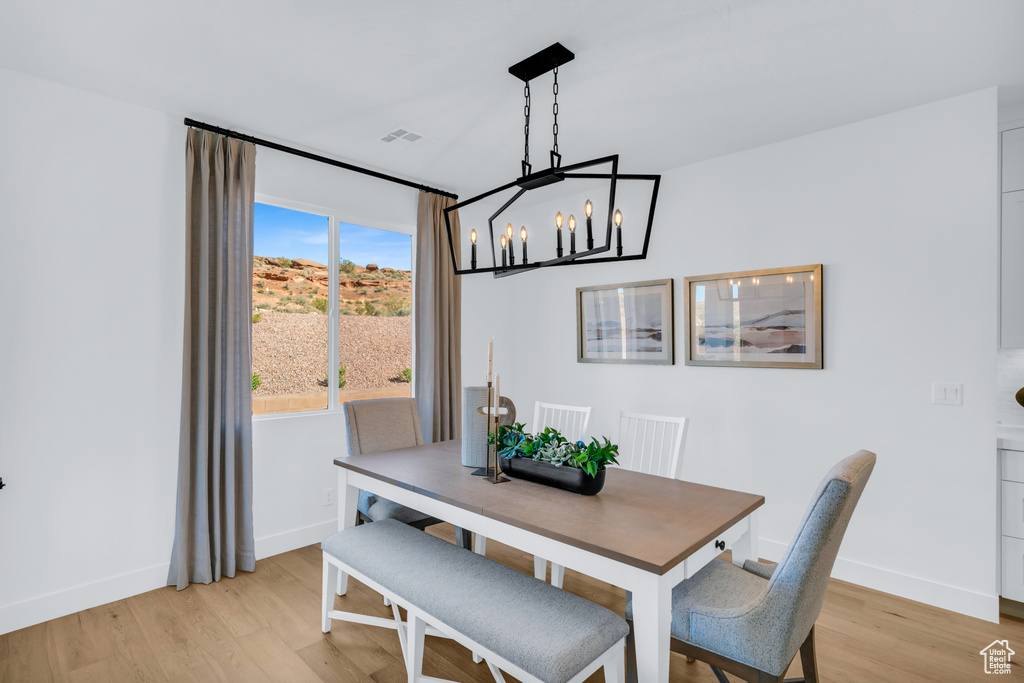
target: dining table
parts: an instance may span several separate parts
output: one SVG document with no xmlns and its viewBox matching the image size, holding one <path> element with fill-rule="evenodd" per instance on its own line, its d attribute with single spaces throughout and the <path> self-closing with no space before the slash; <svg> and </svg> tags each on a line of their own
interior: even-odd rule
<svg viewBox="0 0 1024 683">
<path fill-rule="evenodd" d="M 489 538 L 631 592 L 638 683 L 667 683 L 669 676 L 671 608 L 672 589 L 729 548 L 735 565 L 758 558 L 757 512 L 765 498 L 759 495 L 635 472 L 616 467 L 607 468 L 604 488 L 596 495 L 586 496 L 519 479 L 497 484 L 462 465 L 460 441 L 453 440 L 376 453 L 338 457 L 338 530 L 357 524 L 357 503 L 361 489 Z"/>
</svg>

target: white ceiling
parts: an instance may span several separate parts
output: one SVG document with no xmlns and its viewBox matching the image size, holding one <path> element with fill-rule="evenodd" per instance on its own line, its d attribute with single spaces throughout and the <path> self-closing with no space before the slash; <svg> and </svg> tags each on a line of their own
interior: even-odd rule
<svg viewBox="0 0 1024 683">
<path fill-rule="evenodd" d="M 1003 103 L 1024 100 L 1024 0 L 681 0 L 669 1 L 499 0 L 285 1 L 277 0 L 5 0 L 0 9 L 0 66 L 182 116 L 186 116 L 350 160 L 469 196 L 515 178 L 522 154 L 522 83 L 507 73 L 507 67 L 558 40 L 577 57 L 560 70 L 560 148 L 566 164 L 618 151 L 621 172 L 655 172 L 995 85 L 1005 86 Z M 550 79 L 546 75 L 533 82 L 532 158 L 536 169 L 546 165 L 551 123 Z M 415 144 L 380 142 L 381 135 L 401 125 L 434 139 Z"/>
</svg>

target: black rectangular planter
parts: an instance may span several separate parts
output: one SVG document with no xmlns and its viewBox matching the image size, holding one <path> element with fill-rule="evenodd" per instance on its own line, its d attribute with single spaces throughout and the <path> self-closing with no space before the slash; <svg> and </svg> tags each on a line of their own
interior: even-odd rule
<svg viewBox="0 0 1024 683">
<path fill-rule="evenodd" d="M 499 465 L 502 472 L 508 476 L 558 488 L 583 495 L 595 495 L 604 487 L 606 471 L 603 469 L 598 471 L 596 476 L 592 477 L 581 469 L 569 466 L 556 466 L 546 462 L 526 458 L 516 457 L 510 458 L 498 457 Z"/>
</svg>

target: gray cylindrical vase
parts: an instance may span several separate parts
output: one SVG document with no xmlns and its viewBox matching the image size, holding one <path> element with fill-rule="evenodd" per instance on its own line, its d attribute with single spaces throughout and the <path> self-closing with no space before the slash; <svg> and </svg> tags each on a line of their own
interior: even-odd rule
<svg viewBox="0 0 1024 683">
<path fill-rule="evenodd" d="M 477 411 L 481 406 L 486 410 L 488 399 L 488 388 L 484 386 L 468 386 L 463 388 L 462 441 L 462 466 L 479 468 L 487 466 L 487 417 Z"/>
</svg>

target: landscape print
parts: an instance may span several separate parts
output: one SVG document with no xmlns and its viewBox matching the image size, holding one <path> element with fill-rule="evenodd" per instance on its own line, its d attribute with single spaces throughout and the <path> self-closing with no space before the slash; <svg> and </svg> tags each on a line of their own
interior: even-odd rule
<svg viewBox="0 0 1024 683">
<path fill-rule="evenodd" d="M 579 329 L 580 346 L 578 358 L 582 362 L 616 362 L 663 363 L 672 361 L 671 314 L 671 280 L 618 286 L 609 286 L 594 288 L 581 288 L 578 292 Z"/>
<path fill-rule="evenodd" d="M 761 366 L 820 367 L 820 265 L 806 270 L 757 271 L 687 280 L 691 322 L 688 363 L 757 365 Z"/>
</svg>

